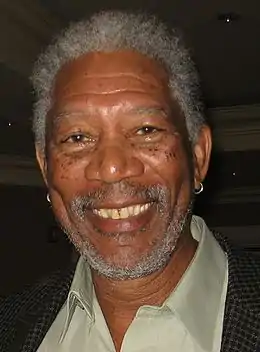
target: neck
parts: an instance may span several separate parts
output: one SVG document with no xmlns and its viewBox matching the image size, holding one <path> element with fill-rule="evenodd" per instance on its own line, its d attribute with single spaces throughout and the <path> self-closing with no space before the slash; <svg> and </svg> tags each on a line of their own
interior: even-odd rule
<svg viewBox="0 0 260 352">
<path fill-rule="evenodd" d="M 115 345 L 116 351 L 120 351 L 124 336 L 127 330 L 134 318 L 138 309 L 144 305 L 149 305 L 160 306 L 175 288 L 192 259 L 195 253 L 197 246 L 197 242 L 192 238 L 191 233 L 183 234 L 174 253 L 166 267 L 148 276 L 132 280 L 128 280 L 122 281 L 110 279 L 93 272 L 93 281 L 97 298 Z"/>
<path fill-rule="evenodd" d="M 94 272 L 93 273 L 93 280 L 97 297 L 104 312 L 104 314 L 109 306 L 118 311 L 129 311 L 136 312 L 141 305 L 161 305 L 177 285 L 193 257 L 197 247 L 197 243 L 189 233 L 182 236 L 175 251 L 166 267 L 148 276 L 131 280 L 117 280 L 109 279 Z"/>
</svg>

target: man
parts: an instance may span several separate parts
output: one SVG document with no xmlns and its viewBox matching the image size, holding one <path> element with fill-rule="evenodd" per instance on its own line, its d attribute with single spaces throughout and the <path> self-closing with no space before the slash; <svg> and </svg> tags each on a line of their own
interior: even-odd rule
<svg viewBox="0 0 260 352">
<path fill-rule="evenodd" d="M 212 234 L 202 219 L 191 215 L 194 195 L 203 191 L 202 183 L 207 171 L 211 152 L 211 133 L 204 119 L 203 108 L 199 98 L 197 74 L 188 53 L 175 33 L 152 17 L 119 12 L 105 12 L 72 26 L 55 41 L 40 58 L 34 71 L 33 80 L 38 99 L 35 106 L 34 125 L 37 158 L 48 190 L 48 197 L 58 221 L 81 255 L 76 267 L 64 273 L 58 273 L 24 293 L 8 299 L 0 308 L 0 351 L 97 351 L 192 351 L 201 352 L 258 351 L 260 318 L 259 283 L 260 265 L 259 261 L 233 250 L 221 236 Z"/>
</svg>

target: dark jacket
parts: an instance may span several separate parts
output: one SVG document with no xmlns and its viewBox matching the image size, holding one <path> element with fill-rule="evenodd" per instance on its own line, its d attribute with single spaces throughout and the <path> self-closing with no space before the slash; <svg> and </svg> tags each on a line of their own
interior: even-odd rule
<svg viewBox="0 0 260 352">
<path fill-rule="evenodd" d="M 51 276 L 49 279 L 39 283 L 21 294 L 18 294 L 0 302 L 0 352 L 36 352 L 44 337 L 65 301 L 71 284 L 75 268 L 75 266 L 63 272 L 59 272 Z M 225 252 L 227 253 L 229 274 L 228 283 L 228 287 L 225 310 L 223 331 L 221 352 L 260 352 L 260 256 L 253 256 L 241 252 L 231 247 L 225 238 L 217 234 L 216 237 Z"/>
</svg>

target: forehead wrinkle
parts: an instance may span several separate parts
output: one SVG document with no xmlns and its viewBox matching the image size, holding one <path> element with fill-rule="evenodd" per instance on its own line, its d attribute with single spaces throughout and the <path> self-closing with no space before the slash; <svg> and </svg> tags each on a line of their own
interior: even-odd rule
<svg viewBox="0 0 260 352">
<path fill-rule="evenodd" d="M 169 83 L 167 79 L 161 77 L 157 77 L 149 73 L 140 73 L 140 75 L 129 73 L 124 73 L 92 74 L 85 73 L 83 72 L 80 78 L 81 82 L 85 82 L 87 84 L 94 80 L 100 80 L 99 85 L 104 80 L 106 85 L 108 80 L 114 80 L 114 79 L 118 80 L 117 84 L 119 84 L 121 80 L 129 79 L 133 79 L 141 83 L 148 84 L 149 86 L 154 88 L 165 89 L 166 85 L 169 89 Z M 71 86 L 73 86 L 76 81 L 77 84 L 79 79 L 78 75 L 72 75 L 64 81 L 65 80 L 61 79 L 62 86 L 62 90 L 65 91 Z M 59 75 L 55 83 L 59 85 L 60 80 Z M 97 93 L 94 89 L 93 94 Z M 109 92 L 104 92 L 105 95 Z"/>
<path fill-rule="evenodd" d="M 77 93 L 66 94 L 65 97 L 68 98 L 75 98 L 83 96 L 88 94 L 95 95 L 111 95 L 117 93 L 122 93 L 126 92 L 133 93 L 140 93 L 147 94 L 146 90 L 144 89 L 139 89 L 137 88 L 133 89 L 123 88 L 120 88 L 116 89 L 112 89 L 114 90 L 109 89 L 108 91 L 101 91 L 91 90 L 87 90 L 81 93 Z"/>
<path fill-rule="evenodd" d="M 155 75 L 147 72 L 140 72 L 139 74 L 135 74 L 130 72 L 122 72 L 120 73 L 112 73 L 102 74 L 96 73 L 94 74 L 84 73 L 84 78 L 89 79 L 97 79 L 97 78 L 101 79 L 126 78 L 132 78 L 136 79 L 140 81 L 146 82 L 150 82 L 150 81 L 147 77 L 151 78 L 156 81 L 160 77 L 155 77 Z M 162 79 L 164 78 L 160 76 L 161 80 Z"/>
</svg>

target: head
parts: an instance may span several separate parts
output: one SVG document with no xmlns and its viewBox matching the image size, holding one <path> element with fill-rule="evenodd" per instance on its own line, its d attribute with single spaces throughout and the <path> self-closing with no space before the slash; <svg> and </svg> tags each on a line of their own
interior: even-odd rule
<svg viewBox="0 0 260 352">
<path fill-rule="evenodd" d="M 204 178 L 207 171 L 211 146 L 210 132 L 205 123 L 199 93 L 197 73 L 187 51 L 176 33 L 152 17 L 119 12 L 109 12 L 99 14 L 72 26 L 59 37 L 40 58 L 35 67 L 33 81 L 37 96 L 34 118 L 34 128 L 37 157 L 50 194 L 53 210 L 59 222 L 81 254 L 85 256 L 92 267 L 102 275 L 119 279 L 128 279 L 147 275 L 165 266 L 171 257 L 182 234 L 189 226 L 194 190 Z"/>
</svg>

